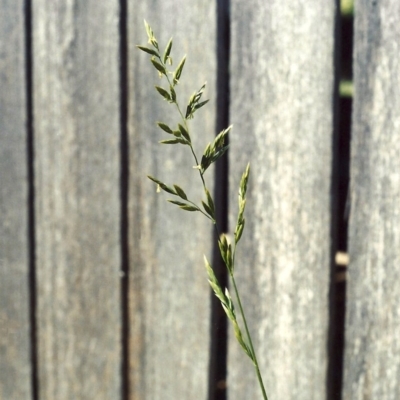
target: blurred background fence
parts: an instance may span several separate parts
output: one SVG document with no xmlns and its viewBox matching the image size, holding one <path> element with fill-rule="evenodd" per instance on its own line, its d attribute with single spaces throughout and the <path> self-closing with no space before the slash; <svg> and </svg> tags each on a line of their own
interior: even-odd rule
<svg viewBox="0 0 400 400">
<path fill-rule="evenodd" d="M 357 0 L 354 11 L 350 2 L 307 0 L 224 0 L 164 1 L 113 0 L 0 0 L 0 400 L 108 399 L 135 400 L 163 399 L 238 400 L 261 398 L 251 366 L 235 342 L 217 303 L 210 294 L 203 266 L 202 253 L 212 259 L 222 282 L 226 279 L 216 257 L 211 227 L 207 221 L 171 207 L 146 178 L 147 173 L 180 185 L 195 198 L 200 197 L 189 154 L 157 145 L 161 135 L 154 121 L 177 121 L 152 87 L 158 79 L 146 56 L 134 47 L 147 41 L 142 19 L 149 21 L 163 46 L 173 34 L 175 61 L 188 54 L 179 94 L 184 100 L 207 79 L 207 96 L 212 100 L 194 119 L 195 145 L 199 151 L 223 128 L 233 122 L 229 154 L 207 177 L 215 193 L 221 223 L 229 233 L 235 221 L 238 182 L 248 160 L 251 164 L 246 227 L 237 259 L 237 275 L 270 399 L 317 400 L 399 400 L 400 389 L 400 3 L 396 0 Z"/>
</svg>

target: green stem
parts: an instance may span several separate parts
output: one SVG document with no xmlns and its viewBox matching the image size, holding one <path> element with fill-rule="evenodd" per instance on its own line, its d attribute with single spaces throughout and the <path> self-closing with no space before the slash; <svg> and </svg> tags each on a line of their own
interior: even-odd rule
<svg viewBox="0 0 400 400">
<path fill-rule="evenodd" d="M 240 311 L 242 317 L 246 332 L 247 337 L 252 355 L 255 369 L 258 380 L 263 396 L 264 400 L 268 400 L 268 399 L 264 386 L 257 359 L 254 349 L 250 333 L 248 327 L 244 311 L 242 305 L 238 289 L 235 280 L 233 273 L 229 275 L 233 284 Z"/>
</svg>

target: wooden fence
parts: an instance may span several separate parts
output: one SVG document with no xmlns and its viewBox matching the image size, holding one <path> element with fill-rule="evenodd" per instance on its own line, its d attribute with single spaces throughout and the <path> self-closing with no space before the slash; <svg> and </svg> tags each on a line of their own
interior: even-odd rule
<svg viewBox="0 0 400 400">
<path fill-rule="evenodd" d="M 228 165 L 219 169 L 213 184 L 219 200 L 229 180 L 229 202 L 223 211 L 233 227 L 239 178 L 248 160 L 251 164 L 246 227 L 237 262 L 237 274 L 270 400 L 378 400 L 400 399 L 400 1 L 394 0 L 357 0 L 355 7 L 353 76 L 354 94 L 351 137 L 348 264 L 344 351 L 337 340 L 334 258 L 337 248 L 336 220 L 343 218 L 338 212 L 336 194 L 339 163 L 338 101 L 340 15 L 338 1 L 256 0 L 153 0 L 74 0 L 0 0 L 0 400 L 122 399 L 126 400 L 225 399 L 224 378 L 214 383 L 216 363 L 225 368 L 228 400 L 261 399 L 251 366 L 228 331 L 228 354 L 226 367 L 223 346 L 216 346 L 215 317 L 201 254 L 212 256 L 212 229 L 205 219 L 174 209 L 146 178 L 146 173 L 181 185 L 196 198 L 200 196 L 188 153 L 157 145 L 161 137 L 154 120 L 175 121 L 168 107 L 151 88 L 158 78 L 145 56 L 134 47 L 147 42 L 142 19 L 148 19 L 163 44 L 174 34 L 176 60 L 188 53 L 180 94 L 185 98 L 207 79 L 210 103 L 194 122 L 195 145 L 200 151 L 224 123 L 233 123 Z"/>
</svg>

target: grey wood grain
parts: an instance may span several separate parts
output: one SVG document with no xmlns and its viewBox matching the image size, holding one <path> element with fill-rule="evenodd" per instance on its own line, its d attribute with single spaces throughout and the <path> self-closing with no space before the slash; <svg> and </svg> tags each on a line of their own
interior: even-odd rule
<svg viewBox="0 0 400 400">
<path fill-rule="evenodd" d="M 56 2 L 36 0 L 33 5 L 35 154 L 37 243 L 37 306 L 39 385 L 41 399 L 117 399 L 120 395 L 121 380 L 120 249 L 120 214 L 119 191 L 120 166 L 119 149 L 119 38 L 118 34 L 119 8 L 117 0 L 101 2 L 95 0 Z"/>
<path fill-rule="evenodd" d="M 356 4 L 355 23 L 354 78 L 354 96 L 351 153 L 351 208 L 349 232 L 349 253 L 350 259 L 347 289 L 345 358 L 343 400 L 369 399 L 392 400 L 400 398 L 400 267 L 400 65 L 400 2 L 393 0 L 374 2 L 360 0 Z"/>
<path fill-rule="evenodd" d="M 27 120 L 26 105 L 24 8 L 23 1 L 0 0 L 0 7 L 0 174 L 0 399 L 31 399 L 30 337 L 29 316 L 29 286 L 28 216 L 27 137 L 26 124 Z"/>
<path fill-rule="evenodd" d="M 326 394 L 328 307 L 328 294 L 330 263 L 330 204 L 333 90 L 333 46 L 335 11 L 335 1 L 321 2 L 315 0 L 306 2 L 270 0 L 266 2 L 232 0 L 231 69 L 231 121 L 234 126 L 231 138 L 230 158 L 231 230 L 236 222 L 237 191 L 241 175 L 250 160 L 252 169 L 248 192 L 246 227 L 238 251 L 236 274 L 265 383 L 269 399 L 321 400 Z M 230 400 L 261 399 L 261 393 L 250 361 L 230 334 L 228 373 L 228 396 Z"/>
<path fill-rule="evenodd" d="M 129 66 L 130 80 L 129 84 L 130 186 L 130 277 L 131 399 L 207 399 L 209 346 L 209 289 L 203 262 L 203 254 L 210 255 L 212 227 L 207 219 L 199 213 L 184 212 L 166 201 L 170 197 L 164 193 L 156 193 L 156 186 L 145 176 L 150 174 L 167 183 L 180 185 L 194 201 L 199 202 L 204 197 L 198 172 L 191 168 L 195 163 L 188 147 L 181 146 L 162 146 L 157 142 L 167 136 L 155 125 L 155 121 L 163 121 L 173 126 L 180 121 L 175 107 L 165 102 L 154 89 L 154 85 L 165 84 L 151 65 L 148 56 L 134 48 L 136 44 L 146 45 L 147 39 L 143 23 L 144 18 L 150 23 L 163 49 L 170 37 L 174 36 L 173 55 L 175 68 L 183 55 L 188 54 L 180 85 L 176 88 L 185 108 L 190 95 L 207 80 L 208 84 L 204 97 L 212 99 L 206 107 L 199 111 L 190 123 L 196 150 L 200 154 L 214 135 L 215 113 L 215 75 L 216 65 L 215 42 L 215 3 L 209 0 L 190 2 L 170 0 L 150 2 L 129 1 L 129 37 L 130 55 Z M 213 170 L 206 173 L 211 191 Z"/>
</svg>

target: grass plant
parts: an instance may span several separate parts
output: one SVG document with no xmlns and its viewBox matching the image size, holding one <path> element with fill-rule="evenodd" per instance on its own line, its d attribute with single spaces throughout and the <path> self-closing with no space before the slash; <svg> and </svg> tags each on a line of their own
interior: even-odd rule
<svg viewBox="0 0 400 400">
<path fill-rule="evenodd" d="M 186 60 L 185 55 L 174 70 L 168 69 L 173 65 L 171 54 L 173 42 L 171 37 L 162 53 L 152 29 L 145 20 L 145 25 L 149 46 L 136 46 L 141 50 L 149 55 L 151 64 L 157 71 L 160 77 L 166 80 L 166 86 L 154 86 L 162 98 L 176 108 L 181 121 L 173 128 L 163 122 L 156 122 L 159 128 L 168 135 L 166 139 L 160 141 L 161 144 L 186 146 L 192 154 L 195 161 L 195 168 L 198 172 L 204 194 L 204 198 L 200 204 L 189 198 L 183 188 L 175 184 L 169 185 L 152 176 L 147 177 L 157 185 L 157 191 L 164 191 L 173 196 L 168 201 L 185 211 L 198 212 L 211 221 L 217 233 L 219 250 L 228 272 L 235 295 L 236 303 L 232 298 L 228 289 L 221 286 L 216 277 L 213 268 L 204 255 L 204 260 L 210 286 L 221 304 L 232 325 L 235 336 L 244 353 L 249 357 L 253 365 L 264 400 L 268 400 L 241 300 L 234 274 L 235 270 L 235 257 L 237 245 L 243 233 L 245 222 L 246 191 L 250 172 L 250 165 L 248 164 L 241 178 L 239 189 L 239 210 L 232 243 L 225 233 L 221 233 L 216 220 L 215 203 L 206 183 L 205 173 L 210 166 L 225 154 L 228 148 L 226 138 L 232 126 L 221 131 L 212 142 L 207 144 L 201 158 L 197 155 L 192 143 L 189 122 L 198 110 L 207 104 L 208 100 L 201 100 L 206 84 L 202 85 L 199 90 L 195 91 L 183 109 L 180 104 L 177 97 L 176 88 L 180 81 Z M 235 302 L 237 305 L 243 321 L 244 334 L 236 315 Z"/>
</svg>

